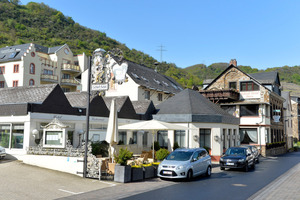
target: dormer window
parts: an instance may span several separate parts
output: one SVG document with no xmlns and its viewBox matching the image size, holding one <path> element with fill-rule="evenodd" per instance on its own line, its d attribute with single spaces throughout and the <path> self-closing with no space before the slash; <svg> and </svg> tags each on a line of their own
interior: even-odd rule
<svg viewBox="0 0 300 200">
<path fill-rule="evenodd" d="M 257 91 L 259 90 L 259 86 L 255 83 L 251 81 L 247 81 L 249 82 L 241 82 L 240 85 L 240 90 L 243 91 Z"/>
<path fill-rule="evenodd" d="M 152 79 L 159 85 L 160 85 L 160 81 L 159 81 L 155 79 Z"/>
<path fill-rule="evenodd" d="M 139 76 L 136 74 L 132 72 L 131 73 L 135 78 L 139 79 Z"/>
</svg>

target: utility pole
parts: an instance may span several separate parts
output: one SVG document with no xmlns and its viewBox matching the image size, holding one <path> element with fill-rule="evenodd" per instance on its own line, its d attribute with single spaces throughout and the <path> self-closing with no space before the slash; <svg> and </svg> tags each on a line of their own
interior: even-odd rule
<svg viewBox="0 0 300 200">
<path fill-rule="evenodd" d="M 168 51 L 166 50 L 165 50 L 163 45 L 161 44 L 162 45 L 158 46 L 160 48 L 156 50 L 159 51 L 160 51 L 160 62 L 162 62 L 162 57 L 163 51 Z"/>
</svg>

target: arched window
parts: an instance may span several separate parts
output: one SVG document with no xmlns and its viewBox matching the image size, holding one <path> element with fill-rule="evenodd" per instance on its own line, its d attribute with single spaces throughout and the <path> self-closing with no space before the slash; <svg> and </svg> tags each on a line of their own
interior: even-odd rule
<svg viewBox="0 0 300 200">
<path fill-rule="evenodd" d="M 33 86 L 35 84 L 33 79 L 30 79 L 29 82 L 29 86 Z"/>
<path fill-rule="evenodd" d="M 30 74 L 35 74 L 35 65 L 36 64 L 32 63 L 30 65 Z"/>
</svg>

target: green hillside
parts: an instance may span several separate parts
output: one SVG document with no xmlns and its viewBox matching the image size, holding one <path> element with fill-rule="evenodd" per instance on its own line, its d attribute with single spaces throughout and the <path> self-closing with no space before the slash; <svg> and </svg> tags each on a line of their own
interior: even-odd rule
<svg viewBox="0 0 300 200">
<path fill-rule="evenodd" d="M 217 77 L 228 65 L 228 63 L 215 63 L 208 66 L 201 64 L 194 65 L 183 69 L 178 67 L 173 63 L 159 62 L 151 56 L 135 49 L 130 49 L 125 45 L 118 41 L 109 37 L 103 32 L 90 29 L 75 22 L 72 17 L 66 16 L 62 13 L 42 3 L 41 4 L 32 2 L 25 5 L 19 5 L 19 0 L 0 0 L 0 47 L 8 46 L 27 43 L 34 43 L 50 47 L 66 44 L 70 46 L 74 54 L 78 54 L 84 52 L 89 56 L 96 48 L 102 48 L 106 50 L 110 50 L 114 48 L 118 48 L 122 50 L 125 58 L 134 62 L 144 65 L 153 69 L 155 68 L 155 63 L 159 63 L 157 71 L 173 78 L 184 87 L 201 86 L 204 79 L 209 79 Z M 300 66 L 291 67 L 285 66 L 284 67 L 272 68 L 265 70 L 268 71 L 276 70 L 280 72 L 281 81 L 294 83 L 300 85 Z M 249 66 L 239 66 L 245 73 L 250 73 L 261 72 L 257 69 L 253 69 Z"/>
</svg>

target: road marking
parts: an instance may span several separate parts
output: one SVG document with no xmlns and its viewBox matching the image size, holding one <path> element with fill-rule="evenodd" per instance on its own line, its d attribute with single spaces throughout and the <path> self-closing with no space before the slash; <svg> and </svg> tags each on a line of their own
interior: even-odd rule
<svg viewBox="0 0 300 200">
<path fill-rule="evenodd" d="M 65 190 L 61 189 L 57 189 L 60 191 L 72 194 L 82 194 L 84 192 L 81 192 L 77 193 Z"/>
<path fill-rule="evenodd" d="M 231 184 L 234 186 L 243 187 L 247 187 L 247 185 L 243 184 Z"/>
<path fill-rule="evenodd" d="M 99 182 L 111 185 L 111 186 L 115 186 L 117 185 L 112 183 L 101 181 L 99 181 Z M 97 180 L 97 182 L 98 182 L 98 181 Z"/>
</svg>

